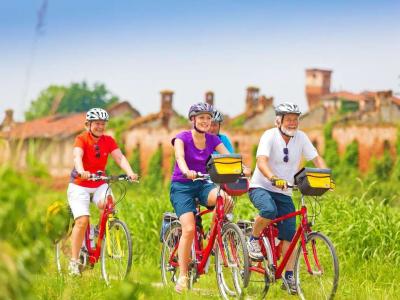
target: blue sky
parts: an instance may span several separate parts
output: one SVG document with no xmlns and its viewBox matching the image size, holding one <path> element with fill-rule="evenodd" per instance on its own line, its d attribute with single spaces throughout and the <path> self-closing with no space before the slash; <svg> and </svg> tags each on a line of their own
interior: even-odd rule
<svg viewBox="0 0 400 300">
<path fill-rule="evenodd" d="M 214 90 L 216 107 L 233 116 L 243 111 L 246 86 L 253 85 L 260 87 L 262 94 L 274 97 L 276 102 L 293 101 L 306 110 L 304 90 L 306 68 L 327 68 L 333 70 L 332 89 L 354 91 L 390 89 L 400 93 L 400 1 L 394 1 L 288 1 L 215 0 L 197 1 L 103 1 L 49 0 L 42 30 L 33 47 L 37 14 L 43 0 L 1 0 L 0 8 L 0 113 L 9 108 L 14 109 L 17 119 L 22 119 L 23 113 L 40 92 L 51 84 L 66 85 L 84 80 L 91 84 L 101 82 L 122 99 L 128 100 L 143 114 L 158 111 L 160 103 L 159 91 L 165 89 L 175 90 L 174 107 L 184 115 L 191 103 L 203 100 L 206 90 Z"/>
</svg>

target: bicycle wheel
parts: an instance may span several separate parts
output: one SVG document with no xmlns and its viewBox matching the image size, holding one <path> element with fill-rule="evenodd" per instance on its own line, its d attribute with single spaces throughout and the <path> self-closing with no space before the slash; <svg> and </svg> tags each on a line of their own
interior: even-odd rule
<svg viewBox="0 0 400 300">
<path fill-rule="evenodd" d="M 250 267 L 249 282 L 246 293 L 250 297 L 256 299 L 264 299 L 268 293 L 271 282 L 269 275 L 270 276 L 274 277 L 275 269 L 274 271 L 273 266 L 269 266 L 268 261 L 265 257 L 260 261 L 255 261 L 250 259 Z M 263 241 L 264 245 L 264 249 L 270 248 L 268 238 Z M 246 237 L 246 241 L 247 239 L 250 237 Z M 265 245 L 266 242 L 269 245 Z"/>
<path fill-rule="evenodd" d="M 180 238 L 182 234 L 181 224 L 177 221 L 173 221 L 170 225 L 165 234 L 165 238 L 162 245 L 161 260 L 160 259 L 162 281 L 164 286 L 168 286 L 173 287 L 178 279 L 178 247 Z"/>
<path fill-rule="evenodd" d="M 108 230 L 108 234 L 104 236 L 101 253 L 101 263 L 102 275 L 107 284 L 114 282 L 112 281 L 123 280 L 128 275 L 131 268 L 132 260 L 132 242 L 130 234 L 126 224 L 123 221 L 115 219 L 112 221 L 107 222 Z"/>
<path fill-rule="evenodd" d="M 222 237 L 223 249 L 218 248 L 220 247 L 216 243 L 215 252 L 215 266 L 218 289 L 223 299 L 230 299 L 234 298 L 241 299 L 244 295 L 244 288 L 248 285 L 249 275 L 249 259 L 248 252 L 243 233 L 237 225 L 232 223 L 226 223 L 222 229 Z M 222 253 L 225 255 L 227 264 L 224 264 Z"/>
<path fill-rule="evenodd" d="M 296 254 L 294 274 L 296 281 L 298 293 L 301 299 L 333 299 L 338 286 L 339 272 L 339 268 L 338 259 L 332 243 L 326 236 L 318 232 L 313 232 L 307 235 L 306 244 L 307 255 L 303 255 L 303 250 L 301 244 L 299 246 Z M 308 271 L 306 260 L 305 260 L 307 256 L 311 270 L 311 272 Z"/>
<path fill-rule="evenodd" d="M 71 232 L 70 232 L 66 235 L 55 244 L 55 261 L 57 270 L 60 275 L 64 274 L 68 272 L 68 267 L 71 257 L 72 246 L 71 245 Z"/>
</svg>

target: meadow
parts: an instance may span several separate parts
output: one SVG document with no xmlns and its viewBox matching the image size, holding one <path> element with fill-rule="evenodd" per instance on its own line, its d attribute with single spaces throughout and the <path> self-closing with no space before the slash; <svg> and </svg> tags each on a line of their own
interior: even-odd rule
<svg viewBox="0 0 400 300">
<path fill-rule="evenodd" d="M 53 246 L 50 234 L 46 233 L 46 208 L 56 200 L 66 200 L 65 192 L 52 190 L 50 177 L 43 170 L 21 173 L 3 166 L 0 170 L 0 233 L 0 299 L 205 299 L 219 299 L 213 268 L 196 283 L 194 290 L 183 296 L 177 295 L 172 291 L 162 287 L 159 266 L 160 248 L 159 235 L 162 215 L 163 211 L 171 211 L 168 187 L 145 180 L 139 184 L 129 186 L 126 199 L 119 205 L 118 214 L 128 225 L 133 237 L 134 260 L 132 270 L 126 281 L 108 287 L 102 279 L 99 264 L 92 270 L 84 271 L 82 278 L 72 278 L 58 275 L 55 268 Z M 336 299 L 396 299 L 400 290 L 398 279 L 398 269 L 400 265 L 400 218 L 398 181 L 390 181 L 380 182 L 352 177 L 338 182 L 336 191 L 327 193 L 317 202 L 310 202 L 310 208 L 314 206 L 316 218 L 314 229 L 323 232 L 329 236 L 336 248 L 340 264 L 340 279 Z M 252 219 L 256 214 L 246 195 L 236 200 L 235 219 Z M 275 284 L 267 295 L 271 299 L 295 299 L 279 289 L 279 284 Z M 296 194 L 294 199 L 297 204 L 300 196 Z M 391 193 L 387 193 L 389 184 Z"/>
</svg>

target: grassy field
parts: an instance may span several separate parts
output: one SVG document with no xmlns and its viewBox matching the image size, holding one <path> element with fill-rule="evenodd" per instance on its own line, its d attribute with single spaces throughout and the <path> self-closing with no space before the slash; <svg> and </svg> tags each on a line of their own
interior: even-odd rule
<svg viewBox="0 0 400 300">
<path fill-rule="evenodd" d="M 176 295 L 173 291 L 163 288 L 161 284 L 159 265 L 160 250 L 159 233 L 162 212 L 171 210 L 167 188 L 154 189 L 140 185 L 130 187 L 126 198 L 119 208 L 119 217 L 127 222 L 133 236 L 134 261 L 132 271 L 127 281 L 108 287 L 101 278 L 100 266 L 96 265 L 94 269 L 83 273 L 82 279 L 59 276 L 55 269 L 51 240 L 44 233 L 46 209 L 53 201 L 65 199 L 65 192 L 51 191 L 45 182 L 50 178 L 23 177 L 11 169 L 0 169 L 0 189 L 4 191 L 0 197 L 0 229 L 2 233 L 0 237 L 0 299 L 205 299 L 218 299 L 218 293 L 213 268 L 196 283 L 194 291 L 182 296 Z M 398 281 L 398 269 L 400 265 L 400 211 L 397 205 L 398 198 L 394 197 L 394 201 L 382 201 L 370 187 L 357 181 L 338 185 L 337 191 L 324 195 L 318 205 L 314 205 L 317 214 L 314 229 L 321 231 L 329 236 L 335 245 L 340 260 L 340 280 L 336 299 L 397 299 L 400 292 Z M 235 219 L 249 219 L 255 216 L 255 212 L 246 196 L 238 199 L 235 209 Z M 281 290 L 279 282 L 270 289 L 269 299 L 295 299 Z"/>
</svg>

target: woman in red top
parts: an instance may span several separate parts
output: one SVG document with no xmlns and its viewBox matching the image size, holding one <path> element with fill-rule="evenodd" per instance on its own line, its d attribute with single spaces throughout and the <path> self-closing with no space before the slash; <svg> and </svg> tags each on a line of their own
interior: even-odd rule
<svg viewBox="0 0 400 300">
<path fill-rule="evenodd" d="M 80 275 L 78 259 L 79 253 L 84 237 L 85 231 L 89 221 L 90 212 L 89 214 L 90 195 L 93 194 L 93 201 L 100 209 L 104 209 L 104 201 L 109 186 L 103 181 L 92 181 L 88 180 L 91 173 L 95 173 L 99 171 L 105 172 L 108 156 L 110 154 L 119 166 L 124 170 L 131 180 L 138 180 L 138 175 L 134 173 L 128 161 L 121 151 L 112 137 L 104 134 L 106 123 L 109 119 L 108 113 L 104 110 L 100 108 L 92 108 L 87 112 L 85 125 L 87 130 L 76 137 L 73 150 L 74 164 L 74 168 L 71 174 L 71 180 L 67 190 L 69 204 L 73 214 L 75 222 L 71 237 L 72 254 L 69 269 L 70 275 Z"/>
</svg>

